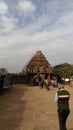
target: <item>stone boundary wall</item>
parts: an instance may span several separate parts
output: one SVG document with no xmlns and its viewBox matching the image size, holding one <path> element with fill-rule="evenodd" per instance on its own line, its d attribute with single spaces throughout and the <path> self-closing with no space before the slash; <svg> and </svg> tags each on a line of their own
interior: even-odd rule
<svg viewBox="0 0 73 130">
<path fill-rule="evenodd" d="M 12 75 L 11 78 L 11 83 L 14 84 L 20 84 L 27 83 L 27 75 Z"/>
</svg>

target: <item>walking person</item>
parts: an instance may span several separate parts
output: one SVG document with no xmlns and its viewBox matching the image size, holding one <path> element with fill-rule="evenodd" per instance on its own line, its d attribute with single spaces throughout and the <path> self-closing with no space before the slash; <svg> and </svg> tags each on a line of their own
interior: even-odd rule
<svg viewBox="0 0 73 130">
<path fill-rule="evenodd" d="M 50 90 L 49 80 L 47 79 L 45 79 L 45 87 L 48 89 L 46 90 Z"/>
<path fill-rule="evenodd" d="M 62 82 L 61 80 L 58 84 L 58 89 L 60 89 L 56 92 L 55 97 L 55 102 L 57 102 L 58 110 L 58 114 L 59 122 L 60 130 L 67 130 L 66 126 L 66 122 L 70 112 L 69 105 L 69 103 L 70 95 L 68 91 L 64 89 L 64 87 Z"/>
<path fill-rule="evenodd" d="M 43 88 L 44 84 L 44 80 L 45 79 L 41 78 L 40 83 L 41 88 Z"/>
</svg>

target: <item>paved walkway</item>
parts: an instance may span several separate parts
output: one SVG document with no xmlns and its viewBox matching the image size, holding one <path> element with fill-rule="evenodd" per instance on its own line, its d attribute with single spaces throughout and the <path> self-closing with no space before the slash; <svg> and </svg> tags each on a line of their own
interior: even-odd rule
<svg viewBox="0 0 73 130">
<path fill-rule="evenodd" d="M 49 91 L 48 92 L 45 88 L 41 89 L 37 86 L 38 87 L 30 87 L 26 85 L 13 85 L 11 89 L 6 92 L 5 93 L 3 96 L 0 96 L 0 130 L 59 130 L 58 120 L 57 113 L 57 107 L 55 103 L 54 102 L 54 98 L 55 92 L 58 90 L 55 88 L 53 88 Z M 73 120 L 72 122 L 73 116 L 72 118 L 73 114 L 73 88 L 68 87 L 66 88 L 70 91 L 71 95 L 70 105 L 71 111 L 70 115 L 67 121 L 67 124 L 68 130 L 73 130 Z"/>
</svg>

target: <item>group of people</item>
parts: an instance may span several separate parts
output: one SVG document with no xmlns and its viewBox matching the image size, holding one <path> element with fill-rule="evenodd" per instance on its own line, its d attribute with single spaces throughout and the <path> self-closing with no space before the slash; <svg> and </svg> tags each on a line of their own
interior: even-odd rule
<svg viewBox="0 0 73 130">
<path fill-rule="evenodd" d="M 34 76 L 33 81 L 33 85 L 36 86 L 40 86 L 40 88 L 43 88 L 44 87 L 48 90 L 50 90 L 51 85 L 53 87 L 57 87 L 57 79 L 49 79 L 49 78 L 44 76 L 44 75 L 41 74 L 39 75 Z"/>
<path fill-rule="evenodd" d="M 58 89 L 58 90 L 55 95 L 54 99 L 57 104 L 58 108 L 57 110 L 58 114 L 59 122 L 60 130 L 67 130 L 66 126 L 66 122 L 68 117 L 70 113 L 69 102 L 70 97 L 70 93 L 66 90 L 65 90 L 63 81 L 61 80 L 63 79 L 59 79 L 58 82 L 55 78 L 55 80 L 49 80 L 48 78 L 44 79 L 44 78 L 41 74 L 40 77 L 40 81 L 37 77 L 37 80 L 34 80 L 37 82 L 36 85 L 39 85 L 39 83 L 42 89 L 44 86 L 48 89 L 46 90 L 49 90 L 51 85 L 54 87 L 57 87 Z"/>
</svg>

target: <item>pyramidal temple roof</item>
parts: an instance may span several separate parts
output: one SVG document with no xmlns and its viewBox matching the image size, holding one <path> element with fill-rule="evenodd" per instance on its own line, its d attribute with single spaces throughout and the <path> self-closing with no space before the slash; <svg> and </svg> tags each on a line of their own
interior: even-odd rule
<svg viewBox="0 0 73 130">
<path fill-rule="evenodd" d="M 52 67 L 49 63 L 46 58 L 41 51 L 37 51 L 30 60 L 26 66 L 26 71 L 29 73 L 36 73 L 40 72 L 41 73 L 51 73 L 52 69 Z M 24 69 L 23 68 L 23 70 L 24 70 Z"/>
</svg>

